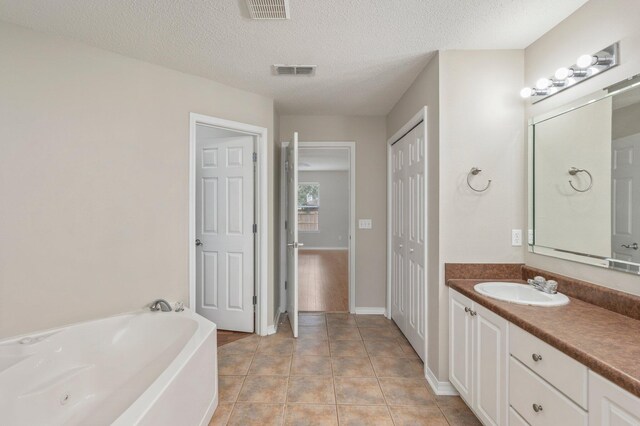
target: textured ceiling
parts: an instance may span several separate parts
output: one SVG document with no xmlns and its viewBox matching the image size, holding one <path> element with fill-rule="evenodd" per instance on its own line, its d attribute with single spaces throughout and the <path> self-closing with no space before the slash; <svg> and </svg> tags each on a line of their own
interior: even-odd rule
<svg viewBox="0 0 640 426">
<path fill-rule="evenodd" d="M 437 49 L 491 49 L 524 48 L 584 4 L 587 0 L 291 0 L 291 21 L 251 21 L 244 0 L 54 0 L 0 0 L 0 19 L 35 29 L 70 37 L 95 46 L 275 98 L 278 111 L 284 114 L 321 114 L 382 115 L 388 112 Z M 272 76 L 270 65 L 277 64 L 318 64 L 316 77 Z"/>
</svg>

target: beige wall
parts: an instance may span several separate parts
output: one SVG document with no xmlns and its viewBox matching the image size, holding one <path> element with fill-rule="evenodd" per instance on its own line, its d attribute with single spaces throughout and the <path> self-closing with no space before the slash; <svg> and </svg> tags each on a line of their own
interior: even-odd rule
<svg viewBox="0 0 640 426">
<path fill-rule="evenodd" d="M 299 132 L 299 141 L 354 141 L 356 145 L 356 218 L 370 218 L 373 222 L 373 229 L 369 230 L 356 229 L 356 280 L 355 299 L 356 307 L 385 307 L 386 302 L 386 133 L 384 117 L 315 116 L 284 116 L 280 117 L 280 130 L 283 140 L 287 140 L 295 131 Z"/>
<path fill-rule="evenodd" d="M 406 122 L 423 104 L 428 106 L 428 115 L 430 169 L 438 171 L 436 177 L 430 176 L 431 183 L 428 195 L 431 205 L 440 207 L 437 213 L 429 213 L 430 250 L 437 252 L 437 263 L 429 266 L 435 275 L 428 279 L 428 328 L 429 332 L 428 353 L 428 366 L 439 380 L 448 381 L 448 292 L 444 282 L 444 264 L 450 262 L 476 263 L 491 262 L 521 262 L 523 258 L 523 247 L 511 247 L 511 229 L 524 229 L 525 199 L 523 195 L 524 176 L 521 164 L 524 158 L 524 134 L 523 125 L 524 107 L 518 93 L 523 81 L 523 51 L 444 51 L 431 61 L 387 117 L 389 135 Z M 494 181 L 486 193 L 478 194 L 466 187 L 466 177 L 470 168 L 475 166 L 484 169 L 477 179 L 481 185 L 488 177 Z"/>
<path fill-rule="evenodd" d="M 523 248 L 511 246 L 511 229 L 525 229 L 524 215 L 525 209 L 523 160 L 525 156 L 525 140 L 523 124 L 524 106 L 518 93 L 523 84 L 523 52 L 519 50 L 496 51 L 444 51 L 440 55 L 440 235 L 441 287 L 439 321 L 439 368 L 436 374 L 442 380 L 448 379 L 448 293 L 444 286 L 444 263 L 511 263 L 523 261 Z M 478 194 L 467 188 L 466 178 L 470 168 L 475 166 L 484 170 L 475 179 L 479 185 L 492 178 L 491 187 L 486 192 Z"/>
<path fill-rule="evenodd" d="M 188 168 L 189 112 L 195 112 L 265 127 L 269 130 L 269 194 L 274 194 L 273 100 L 267 98 L 70 41 L 0 22 L 0 239 L 0 337 L 111 315 L 141 308 L 155 298 L 188 300 Z M 269 260 L 269 293 L 273 301 L 273 250 Z M 269 198 L 270 221 L 274 216 L 273 197 Z M 268 231 L 273 242 L 273 224 Z"/>
<path fill-rule="evenodd" d="M 439 237 L 440 227 L 439 216 L 440 212 L 439 205 L 439 166 L 440 134 L 439 57 L 437 52 L 386 117 L 387 129 L 387 137 L 391 137 L 401 129 L 422 107 L 427 106 L 427 161 L 428 165 L 427 188 L 427 241 L 429 249 L 428 269 L 426 281 L 428 295 L 427 322 L 429 341 L 427 347 L 429 367 L 432 371 L 438 371 L 439 345 L 438 346 L 439 332 L 440 297 L 441 289 L 440 282 Z"/>
<path fill-rule="evenodd" d="M 640 28 L 637 23 L 640 12 L 640 3 L 636 0 L 591 0 L 564 21 L 526 48 L 525 53 L 525 81 L 529 86 L 542 76 L 550 76 L 558 67 L 572 65 L 578 56 L 585 53 L 592 53 L 616 41 L 621 41 L 621 64 L 617 67 L 561 93 L 527 108 L 526 115 L 529 118 L 545 113 L 640 72 Z M 597 283 L 631 293 L 640 294 L 640 287 L 637 276 L 527 252 L 525 257 L 527 264 L 544 269 Z"/>
</svg>

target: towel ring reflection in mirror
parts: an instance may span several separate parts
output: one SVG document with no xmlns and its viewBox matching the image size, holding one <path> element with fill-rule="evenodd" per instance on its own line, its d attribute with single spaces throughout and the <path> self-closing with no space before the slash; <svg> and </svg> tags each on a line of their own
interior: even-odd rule
<svg viewBox="0 0 640 426">
<path fill-rule="evenodd" d="M 490 178 L 487 182 L 486 186 L 482 189 L 478 189 L 472 186 L 471 181 L 470 183 L 471 176 L 475 176 L 479 174 L 482 170 L 476 167 L 472 167 L 467 176 L 467 184 L 469 188 L 476 192 L 483 192 L 487 190 L 491 184 L 492 180 Z"/>
<path fill-rule="evenodd" d="M 591 174 L 588 170 L 584 169 L 580 169 L 575 167 L 570 167 L 568 171 L 568 172 L 571 176 L 575 176 L 579 173 L 583 172 L 587 174 L 589 178 L 589 184 L 587 188 L 585 189 L 579 189 L 574 186 L 572 181 L 569 178 L 569 183 L 572 188 L 577 192 L 579 192 L 583 193 L 588 191 L 592 188 L 593 182 L 593 178 Z"/>
</svg>

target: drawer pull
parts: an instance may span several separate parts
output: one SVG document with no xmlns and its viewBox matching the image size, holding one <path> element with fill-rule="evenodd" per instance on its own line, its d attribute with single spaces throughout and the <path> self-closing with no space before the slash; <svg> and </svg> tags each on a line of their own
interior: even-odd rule
<svg viewBox="0 0 640 426">
<path fill-rule="evenodd" d="M 472 310 L 468 307 L 465 307 L 464 309 L 466 313 L 468 313 Z"/>
<path fill-rule="evenodd" d="M 536 353 L 532 354 L 532 357 L 533 361 L 537 362 L 542 360 L 542 356 L 538 354 L 534 354 Z"/>
<path fill-rule="evenodd" d="M 472 310 L 470 310 L 470 315 L 472 316 L 476 316 L 477 314 L 477 312 Z"/>
<path fill-rule="evenodd" d="M 543 411 L 543 409 L 542 405 L 534 403 L 532 406 L 534 411 L 537 413 Z"/>
</svg>

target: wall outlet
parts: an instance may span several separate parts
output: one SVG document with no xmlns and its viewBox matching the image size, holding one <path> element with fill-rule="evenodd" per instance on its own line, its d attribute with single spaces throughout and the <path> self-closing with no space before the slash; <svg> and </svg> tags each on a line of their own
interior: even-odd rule
<svg viewBox="0 0 640 426">
<path fill-rule="evenodd" d="M 512 229 L 512 246 L 522 246 L 522 230 L 520 229 Z"/>
<path fill-rule="evenodd" d="M 372 220 L 370 219 L 359 219 L 359 229 L 372 229 Z"/>
</svg>

